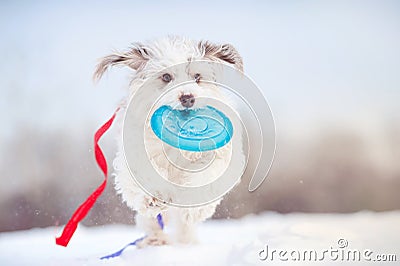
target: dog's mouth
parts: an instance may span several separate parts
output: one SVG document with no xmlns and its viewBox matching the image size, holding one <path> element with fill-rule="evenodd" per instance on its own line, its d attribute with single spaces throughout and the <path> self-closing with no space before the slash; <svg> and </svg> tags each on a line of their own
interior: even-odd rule
<svg viewBox="0 0 400 266">
<path fill-rule="evenodd" d="M 180 109 L 179 111 L 182 117 L 188 118 L 192 116 L 192 115 L 195 111 L 195 109 L 193 108 L 187 108 L 183 109 Z"/>
<path fill-rule="evenodd" d="M 190 114 L 190 112 L 195 111 L 202 108 L 202 106 L 196 105 L 190 106 L 192 107 L 187 107 L 183 106 L 180 104 L 178 105 L 169 105 L 170 108 L 174 110 L 176 110 L 182 112 L 182 114 L 185 113 Z"/>
</svg>

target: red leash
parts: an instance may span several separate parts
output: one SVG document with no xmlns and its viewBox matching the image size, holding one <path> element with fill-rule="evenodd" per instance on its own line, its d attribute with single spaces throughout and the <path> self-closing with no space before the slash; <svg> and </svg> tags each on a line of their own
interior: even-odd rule
<svg viewBox="0 0 400 266">
<path fill-rule="evenodd" d="M 56 245 L 67 246 L 69 242 L 77 228 L 79 222 L 84 219 L 97 200 L 104 190 L 106 186 L 108 177 L 108 169 L 107 162 L 98 142 L 105 132 L 109 129 L 113 122 L 115 118 L 116 114 L 119 110 L 118 108 L 110 119 L 100 128 L 96 132 L 94 136 L 94 147 L 95 157 L 98 165 L 101 169 L 105 177 L 103 182 L 80 206 L 74 213 L 68 222 L 65 226 L 61 236 L 56 239 Z"/>
</svg>

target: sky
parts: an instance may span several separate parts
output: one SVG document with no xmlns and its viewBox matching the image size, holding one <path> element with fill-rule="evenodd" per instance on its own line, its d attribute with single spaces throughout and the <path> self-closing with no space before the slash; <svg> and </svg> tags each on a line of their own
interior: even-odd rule
<svg viewBox="0 0 400 266">
<path fill-rule="evenodd" d="M 98 126 L 111 115 L 122 97 L 129 82 L 130 70 L 118 68 L 111 70 L 100 83 L 94 84 L 91 78 L 97 59 L 108 54 L 114 49 L 124 50 L 132 42 L 150 40 L 170 34 L 186 36 L 198 40 L 207 39 L 217 43 L 232 43 L 243 56 L 245 73 L 254 80 L 266 97 L 273 111 L 278 131 L 302 130 L 309 128 L 362 124 L 374 126 L 399 120 L 400 78 L 400 3 L 396 1 L 262 1 L 220 1 L 183 2 L 177 1 L 97 1 L 77 2 L 28 1 L 22 2 L 10 1 L 0 3 L 0 93 L 0 116 L 3 126 L 0 136 L 5 140 L 28 125 L 45 130 L 78 130 L 86 125 Z"/>
</svg>

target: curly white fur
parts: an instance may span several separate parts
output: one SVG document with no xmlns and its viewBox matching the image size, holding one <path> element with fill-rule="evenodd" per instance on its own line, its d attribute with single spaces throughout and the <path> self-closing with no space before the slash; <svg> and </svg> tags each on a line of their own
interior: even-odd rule
<svg viewBox="0 0 400 266">
<path fill-rule="evenodd" d="M 139 243 L 139 248 L 148 245 L 161 245 L 173 242 L 186 243 L 196 242 L 195 225 L 212 216 L 221 199 L 204 206 L 189 208 L 181 208 L 164 205 L 155 198 L 148 195 L 139 188 L 132 177 L 124 158 L 122 143 L 122 136 L 118 140 L 118 150 L 114 163 L 115 187 L 129 207 L 137 212 L 136 222 L 138 226 L 144 230 L 147 236 L 144 240 Z M 209 42 L 197 42 L 189 39 L 178 37 L 168 37 L 156 41 L 145 43 L 135 43 L 127 52 L 117 52 L 102 59 L 98 66 L 94 77 L 98 80 L 109 67 L 116 65 L 127 66 L 136 71 L 130 86 L 130 94 L 127 99 L 151 76 L 171 66 L 198 60 L 204 60 L 219 61 L 226 64 L 232 64 L 242 71 L 242 59 L 232 45 L 216 45 Z M 145 134 L 145 140 L 148 156 L 158 173 L 172 182 L 183 185 L 193 185 L 206 184 L 222 174 L 230 162 L 232 146 L 229 144 L 215 151 L 215 158 L 211 165 L 203 171 L 194 173 L 189 173 L 176 167 L 166 158 L 162 143 L 154 134 L 148 125 Z M 169 105 L 175 108 L 185 108 L 180 105 L 179 98 L 181 94 L 192 94 L 195 99 L 214 98 L 227 103 L 230 99 L 219 91 L 218 87 L 208 84 L 204 84 L 200 81 L 185 85 L 171 91 L 161 99 L 160 104 L 153 107 L 156 108 L 160 105 Z M 174 81 L 192 79 L 195 74 L 200 74 L 202 78 L 211 80 L 214 74 L 212 69 L 196 69 L 189 68 L 184 72 L 167 73 L 173 77 Z M 161 212 L 165 223 L 174 224 L 175 231 L 172 238 L 167 236 L 158 225 L 156 217 Z M 196 152 L 180 151 L 188 164 L 195 163 L 204 156 L 208 156 L 207 152 L 202 153 Z M 121 103 L 120 110 L 116 121 L 120 128 L 119 132 L 122 134 L 123 115 L 127 104 L 125 100 Z M 156 80 L 154 85 L 162 89 L 166 84 L 161 78 Z M 191 108 L 201 107 L 205 103 L 199 100 Z M 176 149 L 165 144 L 164 149 Z M 244 164 L 244 155 L 240 162 L 235 163 Z"/>
</svg>

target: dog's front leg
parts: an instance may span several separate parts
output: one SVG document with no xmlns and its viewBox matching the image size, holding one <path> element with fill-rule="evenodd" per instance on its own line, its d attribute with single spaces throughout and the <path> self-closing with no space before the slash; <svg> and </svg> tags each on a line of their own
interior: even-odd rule
<svg viewBox="0 0 400 266">
<path fill-rule="evenodd" d="M 145 195 L 142 202 L 141 206 L 138 206 L 137 210 L 136 221 L 137 226 L 146 233 L 146 237 L 136 245 L 140 248 L 142 248 L 150 245 L 155 246 L 170 244 L 167 236 L 163 230 L 157 219 L 157 215 L 161 214 L 164 219 L 165 217 L 165 212 L 168 207 L 164 205 L 155 198 Z M 165 222 L 165 218 L 163 221 Z"/>
<path fill-rule="evenodd" d="M 176 242 L 186 244 L 193 243 L 198 243 L 197 235 L 196 230 L 197 232 L 197 225 L 202 222 L 211 217 L 214 213 L 217 206 L 221 200 L 216 200 L 218 201 L 200 207 L 186 208 L 176 208 L 177 215 L 176 226 Z"/>
</svg>

